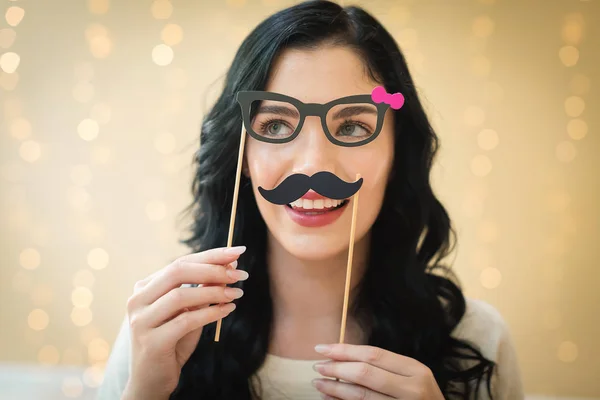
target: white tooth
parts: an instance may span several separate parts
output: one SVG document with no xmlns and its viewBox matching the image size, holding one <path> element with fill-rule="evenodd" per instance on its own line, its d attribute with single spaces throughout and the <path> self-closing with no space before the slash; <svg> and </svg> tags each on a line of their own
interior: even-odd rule
<svg viewBox="0 0 600 400">
<path fill-rule="evenodd" d="M 299 199 L 295 201 L 291 204 L 295 207 L 302 207 L 302 204 L 303 200 L 301 199 Z"/>
<path fill-rule="evenodd" d="M 313 208 L 316 209 L 323 209 L 324 207 L 324 200 L 322 199 L 318 199 L 313 201 Z"/>
<path fill-rule="evenodd" d="M 324 207 L 327 208 L 331 208 L 332 206 L 332 200 L 328 198 L 326 199 L 325 199 L 324 203 Z"/>
<path fill-rule="evenodd" d="M 332 207 L 337 207 L 341 202 L 340 200 L 332 200 Z"/>
<path fill-rule="evenodd" d="M 313 200 L 303 199 L 302 208 L 309 210 L 309 209 L 313 209 Z"/>
</svg>

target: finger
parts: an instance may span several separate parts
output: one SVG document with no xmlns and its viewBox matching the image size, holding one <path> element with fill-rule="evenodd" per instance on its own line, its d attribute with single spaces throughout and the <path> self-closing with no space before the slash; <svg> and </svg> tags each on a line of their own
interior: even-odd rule
<svg viewBox="0 0 600 400">
<path fill-rule="evenodd" d="M 350 383 L 342 382 L 336 382 L 335 380 L 327 379 L 315 379 L 313 383 L 318 390 L 327 396 L 325 398 L 330 399 L 353 400 L 394 400 L 394 398 L 384 394 L 377 392 L 365 387 Z"/>
<path fill-rule="evenodd" d="M 205 284 L 193 284 L 190 286 L 195 287 L 201 287 L 218 286 L 222 286 L 222 284 L 214 283 L 207 283 Z M 238 263 L 238 261 L 236 260 L 226 265 L 225 266 L 226 270 L 230 270 L 229 269 L 233 270 L 237 269 Z"/>
<path fill-rule="evenodd" d="M 347 362 L 329 361 L 315 364 L 315 369 L 323 376 L 340 379 L 350 383 L 358 384 L 374 391 L 397 398 L 401 393 L 401 387 L 407 384 L 411 378 L 394 374 L 364 362 Z"/>
<path fill-rule="evenodd" d="M 336 361 L 357 361 L 367 363 L 390 372 L 394 374 L 406 376 L 417 376 L 421 374 L 426 367 L 415 359 L 408 357 L 377 347 L 366 345 L 356 345 L 339 343 L 337 344 L 327 345 L 324 351 L 316 350 L 320 353 Z"/>
<path fill-rule="evenodd" d="M 201 328 L 208 324 L 225 317 L 235 309 L 236 305 L 233 303 L 225 303 L 227 304 L 209 306 L 198 310 L 182 313 L 167 323 L 155 329 L 155 339 L 158 346 L 166 346 L 166 348 L 171 348 L 182 338 L 188 333 Z"/>
<path fill-rule="evenodd" d="M 149 328 L 154 328 L 159 326 L 183 312 L 202 308 L 211 304 L 228 303 L 242 296 L 244 291 L 239 288 L 216 286 L 211 287 L 189 288 L 177 288 L 172 290 L 144 309 L 139 316 L 143 325 Z"/>
<path fill-rule="evenodd" d="M 134 293 L 137 293 L 147 285 L 160 271 L 161 270 L 158 270 L 153 273 L 145 278 L 141 280 L 136 282 L 134 286 Z"/>
<path fill-rule="evenodd" d="M 185 283 L 219 284 L 224 285 L 234 283 L 240 280 L 245 280 L 248 276 L 247 272 L 240 270 L 228 270 L 223 265 L 203 264 L 198 264 L 181 261 L 166 268 L 159 274 L 154 277 L 137 295 L 136 303 L 143 305 L 149 305 L 173 289 L 179 287 Z"/>
<path fill-rule="evenodd" d="M 209 249 L 201 252 L 190 254 L 180 257 L 183 261 L 195 263 L 217 264 L 224 265 L 238 259 L 240 255 L 244 253 L 246 249 L 245 246 L 240 246 L 236 247 L 228 248 L 225 247 Z"/>
</svg>

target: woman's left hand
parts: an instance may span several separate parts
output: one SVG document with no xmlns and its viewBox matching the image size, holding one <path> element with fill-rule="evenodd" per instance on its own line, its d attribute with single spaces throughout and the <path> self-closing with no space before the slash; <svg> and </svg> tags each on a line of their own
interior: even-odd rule
<svg viewBox="0 0 600 400">
<path fill-rule="evenodd" d="M 326 399 L 355 400 L 390 400 L 394 399 L 413 400 L 443 400 L 444 398 L 431 371 L 428 367 L 414 359 L 404 356 L 373 346 L 341 344 L 328 345 L 322 350 L 317 346 L 316 351 L 333 360 L 315 364 L 315 368 L 321 375 L 332 378 L 337 378 L 346 382 L 337 381 L 330 379 L 316 379 L 313 383 Z"/>
</svg>

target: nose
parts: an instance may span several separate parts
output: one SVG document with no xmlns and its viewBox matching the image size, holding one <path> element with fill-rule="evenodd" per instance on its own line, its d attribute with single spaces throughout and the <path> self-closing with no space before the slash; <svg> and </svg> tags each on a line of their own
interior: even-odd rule
<svg viewBox="0 0 600 400">
<path fill-rule="evenodd" d="M 319 171 L 324 171 L 335 172 L 335 166 L 336 152 L 338 151 L 337 146 L 330 142 L 326 136 L 320 121 L 319 117 L 306 117 L 300 133 L 296 139 L 297 143 L 297 154 L 295 155 L 294 170 L 295 173 L 303 173 L 310 176 Z"/>
</svg>

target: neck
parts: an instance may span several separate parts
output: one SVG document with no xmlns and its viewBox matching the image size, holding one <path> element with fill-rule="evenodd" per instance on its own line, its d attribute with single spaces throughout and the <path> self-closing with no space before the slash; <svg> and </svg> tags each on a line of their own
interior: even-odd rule
<svg viewBox="0 0 600 400">
<path fill-rule="evenodd" d="M 336 343 L 339 339 L 346 281 L 348 257 L 348 248 L 326 259 L 318 260 L 308 260 L 300 259 L 291 254 L 269 233 L 267 257 L 274 317 L 275 336 L 283 344 L 292 338 L 290 332 L 303 333 L 319 343 Z M 369 240 L 369 234 L 354 244 L 351 276 L 350 291 L 359 283 L 364 273 L 367 263 Z M 346 343 L 361 341 L 359 329 L 354 326 L 351 315 L 347 315 Z M 351 304 L 351 297 L 348 304 Z"/>
</svg>

